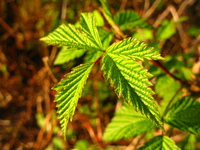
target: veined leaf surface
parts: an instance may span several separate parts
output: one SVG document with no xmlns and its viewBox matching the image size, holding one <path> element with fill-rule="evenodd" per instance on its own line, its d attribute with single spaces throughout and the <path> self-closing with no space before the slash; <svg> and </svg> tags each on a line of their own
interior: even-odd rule
<svg viewBox="0 0 200 150">
<path fill-rule="evenodd" d="M 161 59 L 163 58 L 159 56 L 161 55 L 159 54 L 155 51 L 153 51 L 153 48 L 149 47 L 144 43 L 137 40 L 138 39 L 131 38 L 127 38 L 129 39 L 125 39 L 117 43 L 112 44 L 111 46 L 107 48 L 106 52 L 109 53 L 110 53 L 120 56 L 118 57 L 123 57 L 125 59 L 142 60 L 146 59 L 151 60 Z"/>
<path fill-rule="evenodd" d="M 123 138 L 127 138 L 139 135 L 145 132 L 152 130 L 155 126 L 152 122 L 151 122 L 144 116 L 134 111 L 134 108 L 131 106 L 123 106 L 116 112 L 115 116 L 112 120 L 107 126 L 103 136 L 103 139 L 107 141 L 115 141 Z"/>
<path fill-rule="evenodd" d="M 102 45 L 99 35 L 98 31 L 96 27 L 95 20 L 94 16 L 90 13 L 82 13 L 81 16 L 81 21 L 80 23 L 82 27 L 85 34 L 87 34 L 87 37 L 91 42 L 102 50 Z"/>
<path fill-rule="evenodd" d="M 122 11 L 124 12 L 119 12 L 115 15 L 114 19 L 115 23 L 119 26 L 121 30 L 132 29 L 136 28 L 137 27 L 142 28 L 146 27 L 153 28 L 145 22 L 144 23 L 145 19 L 142 19 L 136 12 L 132 11 Z"/>
<path fill-rule="evenodd" d="M 40 39 L 48 44 L 61 46 L 66 46 L 70 48 L 74 48 L 88 50 L 94 50 L 101 51 L 102 49 L 102 44 L 100 40 L 98 32 L 95 24 L 95 20 L 93 16 L 92 15 L 87 13 L 83 13 L 81 16 L 81 22 L 82 28 L 78 29 L 74 27 L 76 26 L 70 24 L 66 26 L 64 24 L 59 27 L 54 31 L 47 36 L 43 38 Z"/>
<path fill-rule="evenodd" d="M 90 73 L 94 63 L 86 63 L 88 64 L 81 65 L 73 69 L 73 71 L 66 75 L 65 78 L 60 81 L 53 89 L 57 91 L 57 96 L 56 94 L 55 100 L 57 103 L 58 110 L 57 111 L 59 114 L 59 116 L 61 127 L 65 138 L 66 136 L 66 127 L 69 119 L 72 119 L 78 100 L 81 96 L 83 87 L 89 74 Z"/>
<path fill-rule="evenodd" d="M 164 118 L 164 121 L 169 124 L 183 131 L 188 132 L 195 134 L 196 134 L 200 133 L 200 118 L 199 120 L 200 112 L 200 102 L 198 102 L 192 98 L 190 97 L 184 97 L 171 106 Z"/>
<path fill-rule="evenodd" d="M 175 146 L 175 142 L 170 139 L 169 137 L 165 136 L 158 136 L 154 138 L 149 141 L 150 142 L 145 143 L 145 145 L 138 150 L 180 150 L 180 149 L 176 144 Z"/>
<path fill-rule="evenodd" d="M 131 103 L 135 106 L 136 110 L 138 110 L 143 114 L 144 114 L 158 126 L 162 128 L 162 124 L 160 116 L 158 111 L 157 106 L 152 95 L 154 93 L 148 86 L 152 85 L 148 80 L 152 75 L 145 70 L 138 62 L 133 60 L 140 60 L 144 58 L 149 59 L 157 59 L 161 58 L 160 56 L 151 50 L 143 47 L 143 45 L 133 39 L 126 39 L 121 42 L 113 44 L 107 49 L 102 61 L 102 70 L 104 70 L 104 74 L 107 79 L 110 79 L 110 83 L 114 86 L 115 90 L 119 97 L 123 97 L 126 101 L 126 102 Z"/>
</svg>

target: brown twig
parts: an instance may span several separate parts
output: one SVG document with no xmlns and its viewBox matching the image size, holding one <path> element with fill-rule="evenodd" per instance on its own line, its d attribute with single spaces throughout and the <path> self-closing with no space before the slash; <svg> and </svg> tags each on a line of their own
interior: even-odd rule
<svg viewBox="0 0 200 150">
<path fill-rule="evenodd" d="M 44 123 L 37 137 L 37 139 L 34 145 L 34 149 L 38 150 L 39 148 L 40 150 L 40 145 L 43 138 L 43 136 L 45 132 L 45 128 L 50 121 L 51 118 L 53 113 L 53 108 L 47 115 L 44 121 Z"/>
<path fill-rule="evenodd" d="M 120 7 L 120 11 L 123 11 L 125 8 L 126 4 L 128 0 L 122 0 L 121 6 Z"/>
<path fill-rule="evenodd" d="M 81 122 L 82 122 L 83 125 L 87 130 L 94 144 L 95 144 L 100 148 L 98 149 L 102 149 L 102 145 L 100 139 L 99 141 L 98 136 L 96 136 L 95 132 L 91 125 L 85 118 L 83 114 L 77 113 L 76 114 Z"/>
<path fill-rule="evenodd" d="M 14 37 L 14 30 L 3 20 L 0 16 L 0 24 L 4 27 L 2 28 L 6 29 L 9 34 Z"/>
<path fill-rule="evenodd" d="M 54 83 L 57 83 L 58 82 L 54 75 L 53 74 L 49 66 L 48 61 L 48 57 L 46 56 L 42 58 L 43 61 L 46 69 L 48 70 L 50 76 Z"/>
<path fill-rule="evenodd" d="M 100 102 L 99 101 L 98 86 L 98 72 L 97 67 L 95 64 L 93 71 L 94 78 L 93 79 L 93 85 L 94 97 L 93 95 L 95 109 L 96 113 L 96 117 L 97 129 L 97 135 L 99 140 L 103 139 L 102 138 L 102 133 L 101 122 L 99 117 L 100 113 L 99 115 L 100 111 L 99 104 Z"/>
<path fill-rule="evenodd" d="M 130 144 L 125 150 L 136 150 L 137 149 L 139 144 L 141 140 L 146 134 L 147 133 L 144 133 L 134 138 Z"/>
<path fill-rule="evenodd" d="M 162 0 L 156 0 L 153 4 L 146 12 L 143 16 L 145 18 L 149 18 L 153 13 L 156 9 L 156 8 L 159 4 L 161 1 Z"/>
</svg>

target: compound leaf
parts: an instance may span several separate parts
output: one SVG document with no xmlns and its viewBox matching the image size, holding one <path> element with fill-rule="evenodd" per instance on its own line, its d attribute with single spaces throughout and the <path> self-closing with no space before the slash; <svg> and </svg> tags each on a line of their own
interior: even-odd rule
<svg viewBox="0 0 200 150">
<path fill-rule="evenodd" d="M 66 26 L 64 24 L 60 26 L 54 31 L 47 36 L 40 39 L 48 44 L 61 46 L 66 46 L 69 48 L 74 48 L 88 50 L 94 50 L 101 51 L 102 49 L 102 43 L 101 43 L 97 29 L 95 25 L 95 21 L 94 17 L 90 14 L 86 13 L 83 13 L 81 16 L 81 25 L 82 25 L 80 29 L 75 28 L 75 26 L 70 24 Z"/>
<path fill-rule="evenodd" d="M 131 106 L 123 106 L 116 112 L 115 116 L 112 120 L 107 126 L 103 136 L 103 139 L 107 141 L 115 141 L 123 138 L 127 138 L 139 135 L 145 132 L 152 130 L 155 126 L 144 116 L 134 111 L 134 108 Z"/>
<path fill-rule="evenodd" d="M 61 127 L 65 138 L 66 136 L 66 127 L 69 119 L 72 119 L 78 100 L 80 97 L 81 96 L 83 87 L 89 74 L 90 73 L 94 63 L 87 63 L 74 68 L 73 71 L 66 75 L 65 78 L 60 81 L 53 89 L 57 91 L 56 97 L 55 98 L 55 102 L 57 102 L 57 106 L 58 108 L 57 112 L 59 113 L 59 116 Z"/>
<path fill-rule="evenodd" d="M 200 118 L 199 120 L 200 112 L 200 102 L 197 101 L 190 97 L 184 97 L 171 106 L 164 118 L 164 121 L 169 124 L 183 131 L 193 133 L 191 134 L 196 134 L 200 133 Z"/>
<path fill-rule="evenodd" d="M 144 47 L 144 45 L 133 39 L 127 39 L 117 43 L 113 44 L 107 49 L 105 54 L 102 60 L 102 69 L 106 78 L 110 80 L 111 85 L 113 85 L 118 96 L 120 97 L 122 96 L 128 103 L 132 103 L 136 108 L 138 110 L 143 114 L 144 114 L 152 121 L 158 126 L 162 128 L 162 124 L 160 116 L 158 111 L 157 106 L 152 95 L 154 93 L 148 86 L 153 85 L 147 79 L 152 76 L 147 70 L 142 67 L 138 62 L 133 60 L 142 60 L 143 58 L 150 59 L 156 59 L 162 58 L 150 49 Z"/>
<path fill-rule="evenodd" d="M 169 137 L 165 136 L 158 136 L 154 138 L 149 141 L 150 142 L 145 143 L 145 145 L 138 150 L 180 150 L 180 149 L 176 144 L 175 146 L 175 142 L 170 139 Z"/>
</svg>

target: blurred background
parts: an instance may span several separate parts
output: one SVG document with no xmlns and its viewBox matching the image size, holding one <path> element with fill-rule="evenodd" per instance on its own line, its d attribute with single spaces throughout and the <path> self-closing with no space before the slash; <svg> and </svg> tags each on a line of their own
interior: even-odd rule
<svg viewBox="0 0 200 150">
<path fill-rule="evenodd" d="M 55 94 L 51 89 L 63 76 L 71 70 L 71 68 L 82 62 L 82 58 L 71 61 L 63 65 L 54 65 L 53 63 L 60 48 L 53 46 L 48 46 L 38 39 L 45 36 L 63 23 L 70 23 L 74 24 L 79 18 L 81 12 L 86 12 L 96 10 L 100 10 L 100 2 L 97 0 L 1 0 L 0 3 L 0 149 L 5 150 L 9 150 L 14 149 L 18 150 L 27 149 L 70 149 L 75 148 L 85 150 L 90 145 L 90 149 L 97 149 L 100 147 L 105 147 L 110 144 L 96 139 L 96 134 L 100 134 L 99 138 L 112 117 L 116 107 L 117 99 L 111 88 L 104 88 L 106 83 L 100 85 L 100 100 L 102 108 L 100 116 L 96 117 L 93 101 L 95 92 L 92 81 L 88 83 L 88 90 L 81 99 L 77 107 L 78 109 L 73 121 L 69 123 L 68 130 L 67 141 L 63 140 L 62 133 L 60 129 L 59 122 L 56 118 L 55 103 L 53 102 Z M 112 13 L 115 14 L 120 10 L 134 10 L 142 17 L 147 18 L 147 22 L 155 28 L 159 27 L 164 19 L 172 20 L 176 23 L 169 27 L 164 28 L 170 36 L 159 42 L 160 50 L 162 56 L 170 56 L 178 59 L 177 55 L 185 55 L 184 61 L 188 60 L 190 64 L 185 74 L 195 74 L 195 81 L 198 82 L 200 70 L 200 65 L 199 61 L 200 51 L 199 43 L 200 39 L 200 1 L 196 0 L 109 0 Z M 120 145 L 122 149 L 131 142 L 128 140 L 121 140 L 113 144 Z M 197 83 L 193 90 L 198 94 L 199 88 Z M 179 65 L 172 61 L 172 66 Z M 154 40 L 153 37 L 143 41 Z M 102 77 L 96 78 L 103 81 Z M 171 28 L 175 31 L 171 33 Z M 99 123 L 101 127 L 98 127 Z"/>
</svg>

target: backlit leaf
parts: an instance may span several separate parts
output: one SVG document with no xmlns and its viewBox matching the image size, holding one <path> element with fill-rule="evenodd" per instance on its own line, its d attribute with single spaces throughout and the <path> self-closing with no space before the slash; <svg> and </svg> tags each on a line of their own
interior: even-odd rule
<svg viewBox="0 0 200 150">
<path fill-rule="evenodd" d="M 56 97 L 55 98 L 55 102 L 57 102 L 57 105 L 56 105 L 58 108 L 57 112 L 59 113 L 59 116 L 61 127 L 65 138 L 66 136 L 66 127 L 69 119 L 71 120 L 75 111 L 75 110 L 78 100 L 81 96 L 83 87 L 90 72 L 92 68 L 94 63 L 90 63 L 82 65 L 81 65 L 73 69 L 73 71 L 66 75 L 65 78 L 60 81 L 53 89 L 57 91 Z"/>
</svg>

